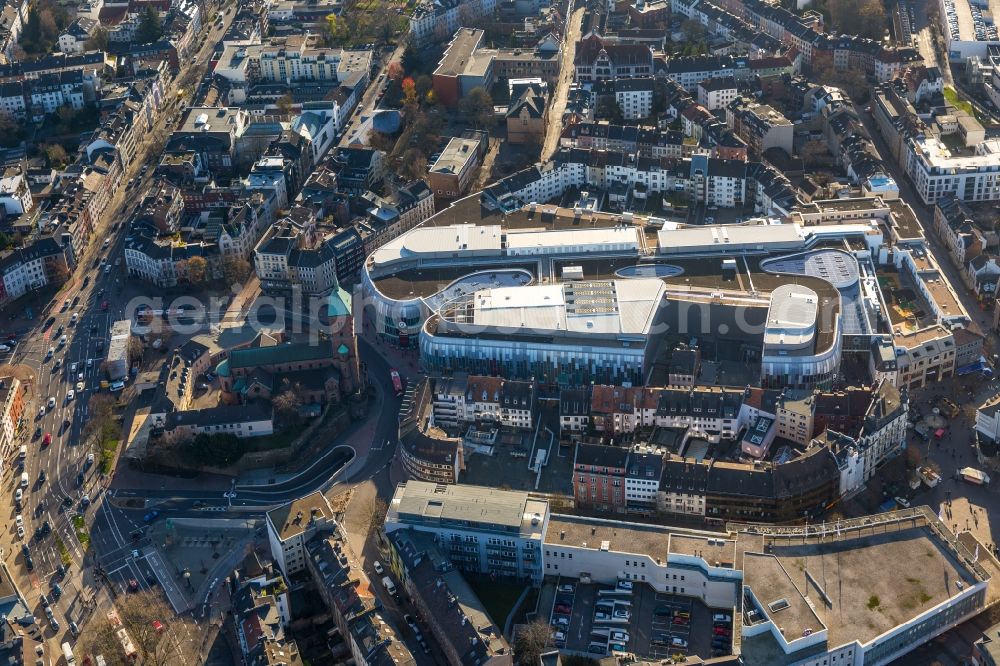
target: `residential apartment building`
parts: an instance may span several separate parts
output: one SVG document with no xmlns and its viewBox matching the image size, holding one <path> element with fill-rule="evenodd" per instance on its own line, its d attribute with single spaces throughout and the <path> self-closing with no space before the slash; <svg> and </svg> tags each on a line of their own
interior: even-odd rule
<svg viewBox="0 0 1000 666">
<path fill-rule="evenodd" d="M 987 243 L 986 239 L 975 223 L 972 211 L 965 202 L 952 196 L 946 196 L 939 199 L 934 205 L 934 230 L 947 248 L 952 259 L 956 266 L 963 267 L 983 252 Z"/>
<path fill-rule="evenodd" d="M 20 167 L 8 167 L 0 177 L 0 203 L 7 218 L 13 218 L 31 211 L 34 205 L 28 181 Z"/>
<path fill-rule="evenodd" d="M 62 53 L 69 54 L 76 54 L 83 53 L 85 49 L 86 43 L 92 36 L 100 24 L 95 20 L 89 17 L 81 16 L 76 19 L 66 27 L 64 31 L 60 34 L 57 41 L 59 49 Z"/>
<path fill-rule="evenodd" d="M 424 0 L 418 4 L 410 19 L 410 34 L 415 43 L 425 43 L 431 41 L 442 42 L 452 36 L 470 17 L 492 16 L 496 6 L 496 0 L 454 0 L 436 1 Z"/>
<path fill-rule="evenodd" d="M 456 402 L 449 405 L 443 398 L 463 399 L 464 395 L 445 391 L 432 393 L 432 379 L 426 378 L 417 383 L 410 398 L 401 409 L 399 421 L 398 434 L 400 460 L 408 478 L 440 484 L 456 484 L 464 467 L 464 440 L 457 436 L 461 429 L 455 413 Z"/>
<path fill-rule="evenodd" d="M 736 81 L 732 76 L 706 78 L 697 83 L 697 102 L 709 110 L 724 109 L 738 97 Z"/>
<path fill-rule="evenodd" d="M 794 126 L 784 115 L 770 106 L 743 99 L 736 99 L 726 107 L 727 121 L 737 135 L 746 141 L 752 155 L 759 157 L 767 150 L 778 147 L 791 157 L 793 151 Z"/>
<path fill-rule="evenodd" d="M 65 248 L 51 236 L 44 236 L 30 245 L 22 248 L 8 251 L 0 255 L 0 273 L 2 273 L 2 284 L 0 284 L 0 303 L 4 303 L 53 283 L 57 284 L 66 280 L 70 273 L 70 265 Z"/>
<path fill-rule="evenodd" d="M 484 604 L 454 565 L 446 546 L 431 534 L 419 531 L 402 529 L 391 532 L 388 537 L 391 568 L 443 652 L 443 661 L 451 666 L 470 664 L 512 664 L 510 646 L 503 637 L 502 620 L 490 616 Z M 523 556 L 541 557 L 540 552 L 523 552 Z"/>
<path fill-rule="evenodd" d="M 367 193 L 363 196 L 370 206 L 367 211 L 367 215 L 360 225 L 368 253 L 403 234 L 433 215 L 435 211 L 433 193 L 425 181 L 417 180 L 394 188 L 384 196 Z"/>
<path fill-rule="evenodd" d="M 396 530 L 422 532 L 435 538 L 443 552 L 457 568 L 473 573 L 515 577 L 540 583 L 543 576 L 541 547 L 549 517 L 548 501 L 531 499 L 526 492 L 508 491 L 465 485 L 443 485 L 411 480 L 397 486 L 384 523 L 384 531 L 391 540 Z"/>
<path fill-rule="evenodd" d="M 576 81 L 581 82 L 611 81 L 621 78 L 646 77 L 654 75 L 652 51 L 648 45 L 611 42 L 604 39 L 594 32 L 579 41 L 576 46 L 574 67 L 575 66 Z"/>
<path fill-rule="evenodd" d="M 627 458 L 625 480 L 625 492 L 626 512 L 638 514 L 651 515 L 657 510 L 659 504 L 660 482 L 663 470 L 664 452 L 651 447 L 639 444 L 632 447 Z"/>
<path fill-rule="evenodd" d="M 23 383 L 16 377 L 12 375 L 0 377 L 0 469 L 11 463 L 15 454 L 15 437 L 21 420 L 25 415 L 25 409 L 27 401 L 27 385 Z"/>
<path fill-rule="evenodd" d="M 689 93 L 696 93 L 701 82 L 710 79 L 733 79 L 740 81 L 749 78 L 749 59 L 745 57 L 723 56 L 686 56 L 670 58 L 667 63 L 666 76 L 677 83 Z"/>
<path fill-rule="evenodd" d="M 654 88 L 654 79 L 651 77 L 623 78 L 598 82 L 594 87 L 594 93 L 597 98 L 605 96 L 613 97 L 624 119 L 629 120 L 635 120 L 649 118 L 651 114 Z"/>
<path fill-rule="evenodd" d="M 369 579 L 352 548 L 339 530 L 315 534 L 306 543 L 306 565 L 318 595 L 328 609 L 341 636 L 349 648 L 352 660 L 360 666 L 414 666 L 416 661 L 404 642 L 399 632 L 387 618 L 373 590 L 381 582 Z"/>
<path fill-rule="evenodd" d="M 286 633 L 292 620 L 288 585 L 280 573 L 274 573 L 270 563 L 262 564 L 253 553 L 226 579 L 232 608 L 232 618 L 236 637 L 244 663 L 300 666 L 302 661 L 296 642 Z M 271 661 L 272 656 L 283 655 L 281 661 Z"/>
<path fill-rule="evenodd" d="M 333 532 L 336 528 L 333 512 L 323 493 L 316 492 L 266 512 L 266 525 L 272 557 L 284 575 L 288 577 L 306 569 L 308 556 L 306 545 L 317 534 Z"/>
<path fill-rule="evenodd" d="M 657 498 L 657 509 L 661 512 L 702 517 L 706 516 L 706 500 L 709 472 L 712 462 L 690 458 L 686 458 L 668 454 L 664 458 Z"/>
<path fill-rule="evenodd" d="M 625 482 L 629 451 L 625 448 L 595 444 L 577 443 L 573 463 L 573 480 L 574 498 L 577 506 L 600 512 L 624 513 L 626 509 Z"/>
<path fill-rule="evenodd" d="M 872 112 L 880 131 L 900 165 L 910 178 L 917 193 L 925 205 L 934 205 L 939 198 L 953 197 L 963 201 L 991 201 L 1000 199 L 1000 168 L 996 164 L 1000 149 L 1000 140 L 986 137 L 984 127 L 974 118 L 957 109 L 937 116 L 920 117 L 907 98 L 906 86 L 902 81 L 896 80 L 878 85 L 873 94 Z M 942 137 L 949 136 L 954 137 L 946 142 Z"/>
<path fill-rule="evenodd" d="M 336 252 L 332 241 L 334 236 L 317 231 L 313 226 L 302 226 L 290 218 L 285 218 L 267 230 L 254 249 L 253 260 L 256 275 L 260 281 L 262 290 L 269 293 L 287 293 L 296 288 L 306 295 L 325 295 L 339 286 Z"/>
</svg>

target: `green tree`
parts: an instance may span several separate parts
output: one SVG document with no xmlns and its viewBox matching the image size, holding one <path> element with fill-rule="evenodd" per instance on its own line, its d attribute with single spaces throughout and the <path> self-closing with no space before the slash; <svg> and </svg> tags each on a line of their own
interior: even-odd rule
<svg viewBox="0 0 1000 666">
<path fill-rule="evenodd" d="M 885 8 L 880 0 L 829 0 L 828 7 L 831 22 L 836 33 L 853 34 L 877 40 L 881 40 L 886 24 L 886 17 Z"/>
<path fill-rule="evenodd" d="M 220 467 L 227 467 L 239 461 L 245 450 L 236 434 L 228 433 L 208 434 L 203 432 L 197 434 L 189 443 L 182 448 L 182 456 L 192 464 Z"/>
<path fill-rule="evenodd" d="M 149 43 L 158 41 L 162 35 L 163 31 L 162 19 L 157 9 L 153 6 L 149 4 L 144 11 L 140 19 L 136 32 L 136 41 L 140 43 Z"/>
<path fill-rule="evenodd" d="M 39 21 L 41 36 L 45 43 L 51 43 L 57 40 L 59 33 L 59 27 L 57 23 L 55 15 L 51 9 L 46 8 L 39 11 Z"/>
<path fill-rule="evenodd" d="M 404 68 L 400 60 L 394 60 L 388 64 L 386 68 L 386 75 L 389 80 L 396 81 L 402 79 L 405 74 Z"/>
<path fill-rule="evenodd" d="M 325 26 L 325 36 L 328 44 L 332 46 L 338 46 L 345 43 L 350 33 L 350 29 L 346 20 L 334 14 L 330 14 L 326 17 Z"/>
<path fill-rule="evenodd" d="M 71 131 L 75 123 L 79 113 L 69 105 L 65 104 L 56 109 L 56 115 L 58 119 L 58 126 L 60 131 L 64 133 Z"/>
<path fill-rule="evenodd" d="M 20 124 L 8 118 L 0 116 L 0 146 L 9 148 L 14 147 L 20 144 L 24 137 L 24 127 Z"/>
<path fill-rule="evenodd" d="M 41 29 L 40 14 L 37 4 L 29 10 L 28 16 L 20 38 L 20 45 L 27 53 L 33 53 L 41 50 Z"/>
<path fill-rule="evenodd" d="M 414 83 L 417 96 L 421 98 L 426 98 L 427 94 L 433 90 L 433 80 L 431 76 L 423 74 L 416 77 Z"/>
<path fill-rule="evenodd" d="M 402 67 L 407 72 L 414 72 L 422 70 L 424 66 L 424 57 L 420 50 L 415 45 L 412 40 L 406 47 L 402 56 Z"/>
</svg>

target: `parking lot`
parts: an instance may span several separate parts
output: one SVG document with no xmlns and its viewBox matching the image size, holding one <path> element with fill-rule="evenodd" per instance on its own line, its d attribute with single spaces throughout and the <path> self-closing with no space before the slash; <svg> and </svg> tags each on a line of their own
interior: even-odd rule
<svg viewBox="0 0 1000 666">
<path fill-rule="evenodd" d="M 656 592 L 647 584 L 635 583 L 631 590 L 603 585 L 581 584 L 574 580 L 559 578 L 551 609 L 539 609 L 548 613 L 554 646 L 560 649 L 599 656 L 615 653 L 629 653 L 646 658 L 662 659 L 675 655 L 695 655 L 705 658 L 731 653 L 731 622 L 726 611 L 727 621 L 713 624 L 713 611 L 696 599 Z"/>
</svg>

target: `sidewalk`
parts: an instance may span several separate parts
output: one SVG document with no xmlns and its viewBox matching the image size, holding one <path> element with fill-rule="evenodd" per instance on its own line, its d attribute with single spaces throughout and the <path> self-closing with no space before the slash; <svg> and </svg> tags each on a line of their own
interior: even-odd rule
<svg viewBox="0 0 1000 666">
<path fill-rule="evenodd" d="M 383 357 L 390 366 L 396 368 L 404 378 L 411 375 L 420 373 L 420 355 L 418 349 L 401 349 L 378 337 L 373 326 L 366 320 L 359 335 L 375 349 L 377 353 Z"/>
</svg>

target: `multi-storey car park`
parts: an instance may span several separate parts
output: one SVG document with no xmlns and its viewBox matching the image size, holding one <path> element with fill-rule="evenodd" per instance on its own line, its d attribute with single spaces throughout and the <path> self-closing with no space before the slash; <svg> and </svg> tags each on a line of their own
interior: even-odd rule
<svg viewBox="0 0 1000 666">
<path fill-rule="evenodd" d="M 957 539 L 926 506 L 830 524 L 786 528 L 728 524 L 720 532 L 624 522 L 552 513 L 547 501 L 519 492 L 464 485 L 446 486 L 411 480 L 398 486 L 384 521 L 392 565 L 419 606 L 442 585 L 420 585 L 413 541 L 417 535 L 427 536 L 462 574 L 507 576 L 537 583 L 543 576 L 580 584 L 613 585 L 626 580 L 637 591 L 648 586 L 657 594 L 690 599 L 732 619 L 732 650 L 749 666 L 845 664 L 851 666 L 887 664 L 980 612 L 997 594 L 987 583 L 994 573 L 990 562 L 980 560 L 965 540 Z M 632 640 L 631 647 L 646 656 L 643 643 Z"/>
<path fill-rule="evenodd" d="M 784 216 L 748 216 L 740 224 L 691 226 L 629 212 L 618 214 L 507 198 L 500 208 L 489 191 L 462 199 L 372 253 L 362 269 L 362 285 L 378 335 L 396 345 L 420 349 L 424 368 L 436 374 L 463 372 L 533 380 L 552 385 L 598 383 L 643 385 L 661 346 L 697 337 L 732 342 L 725 352 L 760 368 L 759 381 L 764 387 L 825 388 L 839 383 L 842 358 L 851 358 L 873 369 L 871 379 L 886 377 L 897 386 L 920 386 L 952 375 L 955 368 L 977 359 L 981 349 L 955 345 L 955 331 L 969 327 L 970 319 L 928 251 L 912 212 L 903 202 L 876 197 L 800 203 Z M 541 189 L 537 182 L 522 186 L 522 193 Z"/>
</svg>

